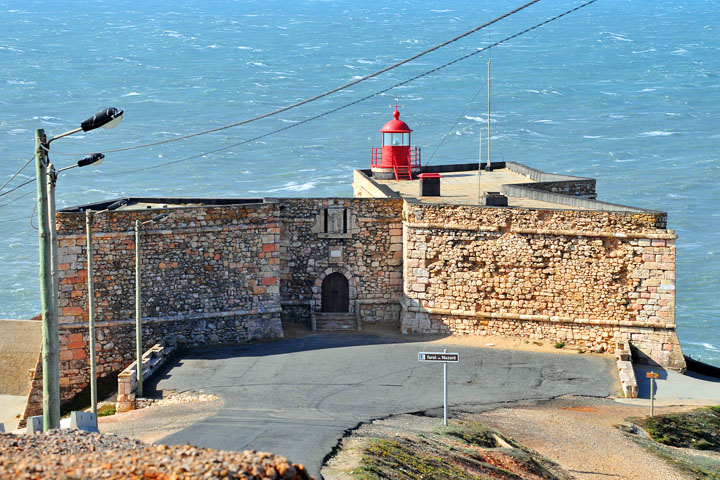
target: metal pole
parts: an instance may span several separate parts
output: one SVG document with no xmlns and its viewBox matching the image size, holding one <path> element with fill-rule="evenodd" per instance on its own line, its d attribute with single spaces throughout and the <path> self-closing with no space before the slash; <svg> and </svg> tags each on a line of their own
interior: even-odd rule
<svg viewBox="0 0 720 480">
<path fill-rule="evenodd" d="M 94 272 L 92 238 L 92 211 L 88 209 L 85 213 L 86 219 L 87 253 L 88 294 L 89 353 L 90 355 L 90 390 L 92 411 L 97 419 L 97 383 L 96 360 L 95 315 L 94 292 Z"/>
<path fill-rule="evenodd" d="M 448 426 L 448 398 L 447 375 L 447 362 L 443 362 L 444 382 L 444 421 L 444 426 Z M 443 353 L 447 353 L 447 349 L 443 349 Z"/>
<path fill-rule="evenodd" d="M 141 263 L 140 242 L 140 231 L 141 225 L 140 220 L 136 220 L 135 227 L 136 261 L 136 276 L 135 280 L 136 284 L 136 376 L 137 380 L 136 395 L 139 398 L 143 396 L 142 347 L 141 312 L 141 278 L 140 267 Z"/>
<path fill-rule="evenodd" d="M 650 393 L 651 405 L 650 416 L 653 417 L 654 415 L 654 390 L 655 378 L 651 377 Z"/>
<path fill-rule="evenodd" d="M 481 174 L 482 169 L 481 165 L 482 149 L 482 133 L 480 130 L 479 138 L 479 142 L 478 163 L 478 204 L 480 204 L 482 200 Z"/>
<path fill-rule="evenodd" d="M 43 397 L 43 430 L 47 431 L 51 429 L 59 428 L 60 411 L 59 374 L 59 338 L 57 318 L 57 311 L 54 307 L 54 302 L 52 270 L 52 241 L 49 217 L 47 180 L 48 176 L 47 168 L 48 164 L 47 152 L 44 148 L 46 144 L 46 137 L 43 129 L 37 129 L 35 133 L 35 153 L 39 242 L 39 272 L 41 297 L 43 346 L 42 357 Z"/>
<path fill-rule="evenodd" d="M 490 146 L 491 131 L 490 124 L 490 102 L 491 84 L 490 69 L 491 61 L 491 57 L 488 61 L 488 78 L 487 82 L 488 86 L 488 106 L 487 129 L 487 159 L 486 170 L 491 171 Z"/>
<path fill-rule="evenodd" d="M 57 383 L 57 407 L 58 413 L 57 428 L 60 428 L 60 411 L 59 362 L 59 283 L 58 250 L 58 245 L 56 225 L 56 200 L 55 189 L 57 178 L 57 173 L 53 165 L 49 163 L 47 171 L 48 209 L 47 215 L 50 236 L 51 258 L 52 298 L 52 309 L 54 313 L 55 324 L 53 328 L 51 339 L 53 343 L 53 350 L 57 355 L 57 359 L 54 363 L 53 381 Z"/>
</svg>

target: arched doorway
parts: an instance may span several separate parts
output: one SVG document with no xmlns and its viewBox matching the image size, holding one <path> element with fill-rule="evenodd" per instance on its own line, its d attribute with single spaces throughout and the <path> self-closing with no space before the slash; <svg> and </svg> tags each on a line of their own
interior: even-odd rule
<svg viewBox="0 0 720 480">
<path fill-rule="evenodd" d="M 347 278 L 343 274 L 335 272 L 328 275 L 323 279 L 322 286 L 322 293 L 321 300 L 322 312 L 349 312 L 349 283 Z"/>
</svg>

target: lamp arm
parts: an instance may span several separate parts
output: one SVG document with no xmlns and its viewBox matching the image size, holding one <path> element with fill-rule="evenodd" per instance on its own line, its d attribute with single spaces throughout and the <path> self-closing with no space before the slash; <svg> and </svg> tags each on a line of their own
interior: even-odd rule
<svg viewBox="0 0 720 480">
<path fill-rule="evenodd" d="M 82 128 L 75 128 L 75 129 L 68 131 L 53 137 L 47 142 L 47 146 L 49 147 L 50 143 L 57 139 L 71 135 L 80 131 L 82 131 Z"/>
<path fill-rule="evenodd" d="M 74 164 L 60 169 L 56 172 L 58 174 L 64 171 L 74 168 L 78 167 L 78 164 Z"/>
</svg>

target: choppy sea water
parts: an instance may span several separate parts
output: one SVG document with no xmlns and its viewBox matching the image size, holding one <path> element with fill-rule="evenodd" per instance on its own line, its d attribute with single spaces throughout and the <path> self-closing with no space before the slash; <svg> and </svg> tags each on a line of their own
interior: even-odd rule
<svg viewBox="0 0 720 480">
<path fill-rule="evenodd" d="M 476 160 L 478 137 L 485 129 L 487 62 L 492 55 L 492 132 L 494 159 L 518 161 L 542 170 L 596 178 L 601 200 L 669 212 L 669 226 L 678 233 L 677 323 L 685 353 L 720 365 L 720 335 L 716 328 L 720 304 L 718 226 L 720 118 L 720 12 L 717 1 L 653 2 L 600 0 L 586 8 L 442 70 L 324 117 L 246 144 L 231 146 L 339 107 L 454 60 L 581 4 L 575 1 L 540 2 L 503 21 L 404 66 L 329 97 L 264 120 L 212 134 L 150 148 L 108 154 L 100 167 L 70 170 L 58 180 L 57 208 L 123 196 L 261 197 L 266 196 L 351 196 L 351 170 L 368 167 L 370 147 L 380 144 L 378 129 L 389 119 L 394 96 L 398 95 L 403 119 L 413 128 L 413 144 L 423 148 L 423 161 L 437 164 Z M 50 137 L 71 129 L 103 106 L 124 108 L 125 121 L 117 128 L 74 135 L 52 143 L 51 159 L 59 167 L 69 165 L 83 154 L 145 144 L 240 121 L 313 96 L 394 63 L 510 11 L 523 2 L 405 1 L 255 1 L 179 2 L 73 1 L 54 2 L 0 0 L 0 186 L 32 155 L 34 129 L 43 127 Z M 30 222 L 34 204 L 33 184 L 0 198 L 0 318 L 27 318 L 39 313 L 37 234 Z M 32 163 L 4 191 L 34 176 Z"/>
</svg>

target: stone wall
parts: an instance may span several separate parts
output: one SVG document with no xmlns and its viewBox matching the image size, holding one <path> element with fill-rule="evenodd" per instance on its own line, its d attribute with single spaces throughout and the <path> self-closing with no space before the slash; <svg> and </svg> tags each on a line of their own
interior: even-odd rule
<svg viewBox="0 0 720 480">
<path fill-rule="evenodd" d="M 407 202 L 404 211 L 404 286 L 406 298 L 402 321 L 404 332 L 429 332 L 446 331 L 461 334 L 498 334 L 550 339 L 600 350 L 614 350 L 614 337 L 627 332 L 633 344 L 651 360 L 668 367 L 683 368 L 684 362 L 675 331 L 675 234 L 665 229 L 666 215 L 658 212 L 636 213 L 540 210 L 421 204 Z"/>
<path fill-rule="evenodd" d="M 250 339 L 282 336 L 281 319 L 310 323 L 310 311 L 322 309 L 322 280 L 328 275 L 338 271 L 349 281 L 349 310 L 365 322 L 398 321 L 402 291 L 402 199 L 276 199 L 263 202 L 244 202 L 162 209 L 171 214 L 161 222 L 145 224 L 141 237 L 143 350 L 166 339 L 185 346 L 238 343 Z M 97 352 L 97 370 L 100 377 L 119 373 L 135 360 L 135 220 L 148 221 L 161 210 L 117 210 L 96 215 L 93 224 Z M 78 211 L 58 212 L 61 399 L 65 402 L 89 385 L 89 369 L 85 213 Z M 39 368 L 33 385 L 41 385 Z M 40 406 L 32 404 L 29 411 L 35 412 Z M 34 386 L 31 397 L 40 398 Z M 134 199 L 133 204 L 150 199 Z"/>
<path fill-rule="evenodd" d="M 161 222 L 145 224 L 142 228 L 141 247 L 143 350 L 168 337 L 184 346 L 235 343 L 253 338 L 282 336 L 280 317 L 280 226 L 275 217 L 277 205 L 272 203 L 239 203 L 234 205 L 176 208 L 166 209 L 171 214 Z M 97 214 L 93 223 L 97 352 L 98 376 L 104 376 L 119 372 L 135 359 L 135 220 L 147 221 L 157 214 L 158 210 L 125 210 Z M 59 212 L 57 218 L 59 245 L 59 300 L 61 396 L 64 402 L 88 385 L 87 274 L 85 216 L 83 212 Z"/>
<path fill-rule="evenodd" d="M 361 322 L 398 321 L 399 301 L 402 294 L 402 199 L 366 199 L 332 198 L 328 199 L 282 199 L 279 204 L 281 229 L 280 247 L 282 266 L 280 289 L 285 311 L 293 312 L 286 317 L 310 325 L 310 304 L 319 312 L 322 308 L 322 283 L 326 276 L 335 272 L 343 274 L 349 282 L 349 311 L 358 314 Z M 344 218 L 344 226 L 336 225 L 336 231 L 332 231 L 331 216 L 325 215 L 328 209 Z"/>
<path fill-rule="evenodd" d="M 400 322 L 404 333 L 452 332 L 459 334 L 500 334 L 561 341 L 590 349 L 612 351 L 620 338 L 630 341 L 645 360 L 680 369 L 685 365 L 675 331 L 675 234 L 667 229 L 665 213 L 636 211 L 550 210 L 426 204 L 395 198 L 359 198 L 297 199 L 254 201 L 210 201 L 205 205 L 164 208 L 170 215 L 160 223 L 146 223 L 142 234 L 143 350 L 168 339 L 181 345 L 232 344 L 255 338 L 282 337 L 281 318 L 312 325 L 315 312 L 323 311 L 322 284 L 329 275 L 340 274 L 348 281 L 348 311 L 362 322 Z M 159 209 L 113 211 L 96 215 L 93 231 L 98 372 L 101 377 L 118 373 L 135 360 L 135 220 L 149 221 Z M 77 211 L 58 212 L 59 253 L 61 397 L 66 401 L 88 386 L 87 271 L 84 213 Z M 37 400 L 41 374 L 38 367 L 30 397 Z M 31 402 L 28 412 L 39 407 Z"/>
</svg>

